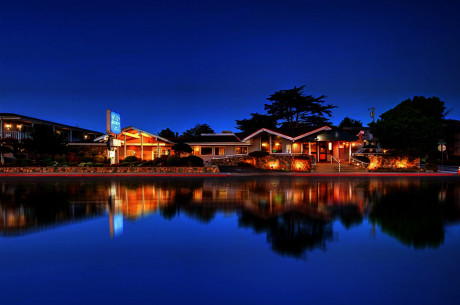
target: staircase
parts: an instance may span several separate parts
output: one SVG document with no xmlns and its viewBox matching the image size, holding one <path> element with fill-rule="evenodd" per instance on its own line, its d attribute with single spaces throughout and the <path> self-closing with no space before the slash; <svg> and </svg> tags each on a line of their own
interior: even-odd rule
<svg viewBox="0 0 460 305">
<path fill-rule="evenodd" d="M 312 173 L 338 173 L 339 171 L 339 167 L 337 163 L 317 163 L 315 168 L 312 171 Z M 367 170 L 359 167 L 356 167 L 348 163 L 341 163 L 340 170 L 341 173 L 365 172 Z"/>
</svg>

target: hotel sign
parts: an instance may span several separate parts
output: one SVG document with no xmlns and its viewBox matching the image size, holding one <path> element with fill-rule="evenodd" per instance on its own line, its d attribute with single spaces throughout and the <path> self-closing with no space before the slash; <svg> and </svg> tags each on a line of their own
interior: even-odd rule
<svg viewBox="0 0 460 305">
<path fill-rule="evenodd" d="M 120 134 L 121 132 L 121 121 L 120 114 L 110 110 L 107 110 L 107 128 L 106 130 L 108 134 Z"/>
</svg>

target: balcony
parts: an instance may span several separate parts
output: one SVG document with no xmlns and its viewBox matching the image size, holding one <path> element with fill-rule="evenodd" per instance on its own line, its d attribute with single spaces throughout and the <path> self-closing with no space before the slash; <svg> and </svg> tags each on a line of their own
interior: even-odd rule
<svg viewBox="0 0 460 305">
<path fill-rule="evenodd" d="M 12 138 L 17 140 L 20 141 L 23 139 L 32 137 L 32 133 L 31 132 L 13 131 L 3 131 L 1 138 Z"/>
</svg>

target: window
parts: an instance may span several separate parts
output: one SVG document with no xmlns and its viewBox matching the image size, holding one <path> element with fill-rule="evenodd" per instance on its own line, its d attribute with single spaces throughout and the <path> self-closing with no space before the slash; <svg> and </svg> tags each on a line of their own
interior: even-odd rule
<svg viewBox="0 0 460 305">
<path fill-rule="evenodd" d="M 201 155 L 212 155 L 212 147 L 201 147 Z"/>
<path fill-rule="evenodd" d="M 225 155 L 225 148 L 223 147 L 215 147 L 215 151 L 214 155 L 220 156 L 221 155 Z"/>
<path fill-rule="evenodd" d="M 281 137 L 277 136 L 279 137 L 275 137 L 272 144 L 272 153 L 281 153 L 283 152 L 282 145 L 282 141 Z"/>
<path fill-rule="evenodd" d="M 235 150 L 235 154 L 246 154 L 248 153 L 247 148 L 248 147 L 236 147 Z"/>
</svg>

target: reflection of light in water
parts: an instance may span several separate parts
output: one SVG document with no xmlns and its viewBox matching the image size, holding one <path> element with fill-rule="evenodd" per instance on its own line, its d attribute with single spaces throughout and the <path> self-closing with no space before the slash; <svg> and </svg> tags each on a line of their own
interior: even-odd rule
<svg viewBox="0 0 460 305">
<path fill-rule="evenodd" d="M 115 237 L 121 235 L 123 232 L 123 215 L 121 214 L 118 214 L 114 215 L 113 223 L 114 231 L 114 235 Z"/>
</svg>

